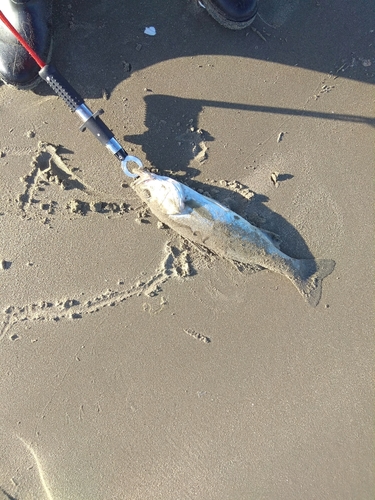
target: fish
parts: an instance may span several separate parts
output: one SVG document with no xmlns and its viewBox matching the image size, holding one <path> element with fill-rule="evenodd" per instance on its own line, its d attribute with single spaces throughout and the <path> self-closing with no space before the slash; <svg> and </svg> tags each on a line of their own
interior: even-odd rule
<svg viewBox="0 0 375 500">
<path fill-rule="evenodd" d="M 331 274 L 335 267 L 335 261 L 330 259 L 299 259 L 290 257 L 281 251 L 272 234 L 253 225 L 238 214 L 213 199 L 201 194 L 184 184 L 172 178 L 152 173 L 145 169 L 140 169 L 136 171 L 139 177 L 130 185 L 140 198 L 146 203 L 153 214 L 164 224 L 176 232 L 184 238 L 207 248 L 219 256 L 233 261 L 262 267 L 287 277 L 310 305 L 314 307 L 318 305 L 322 292 L 322 279 Z"/>
</svg>

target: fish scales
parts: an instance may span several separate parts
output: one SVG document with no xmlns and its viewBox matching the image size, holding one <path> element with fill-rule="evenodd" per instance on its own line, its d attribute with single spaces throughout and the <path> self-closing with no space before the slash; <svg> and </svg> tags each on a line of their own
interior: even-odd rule
<svg viewBox="0 0 375 500">
<path fill-rule="evenodd" d="M 133 189 L 148 206 L 153 214 L 162 222 L 187 239 L 206 247 L 218 255 L 225 258 L 248 264 L 257 265 L 283 275 L 290 279 L 311 306 L 316 306 L 320 300 L 322 279 L 330 274 L 335 266 L 335 261 L 328 259 L 295 259 L 283 253 L 278 247 L 268 233 L 256 227 L 237 214 L 216 201 L 201 194 L 181 183 L 168 177 L 156 175 L 144 170 L 138 170 L 139 177 L 132 185 Z"/>
</svg>

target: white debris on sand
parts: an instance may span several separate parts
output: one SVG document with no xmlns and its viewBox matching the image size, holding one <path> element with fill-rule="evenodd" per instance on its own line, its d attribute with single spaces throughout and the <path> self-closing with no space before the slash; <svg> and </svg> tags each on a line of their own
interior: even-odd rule
<svg viewBox="0 0 375 500">
<path fill-rule="evenodd" d="M 145 34 L 150 36 L 154 36 L 156 35 L 156 31 L 155 27 L 151 26 L 150 27 L 146 27 L 144 31 Z"/>
</svg>

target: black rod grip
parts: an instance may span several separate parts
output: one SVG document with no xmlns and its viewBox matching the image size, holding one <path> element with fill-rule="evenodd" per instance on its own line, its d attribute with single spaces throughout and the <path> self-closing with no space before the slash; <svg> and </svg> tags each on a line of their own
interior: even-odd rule
<svg viewBox="0 0 375 500">
<path fill-rule="evenodd" d="M 47 82 L 47 83 L 54 91 L 59 97 L 63 99 L 73 113 L 81 105 L 85 103 L 83 99 L 58 71 L 56 68 L 51 65 L 45 65 L 39 72 L 40 77 Z"/>
</svg>

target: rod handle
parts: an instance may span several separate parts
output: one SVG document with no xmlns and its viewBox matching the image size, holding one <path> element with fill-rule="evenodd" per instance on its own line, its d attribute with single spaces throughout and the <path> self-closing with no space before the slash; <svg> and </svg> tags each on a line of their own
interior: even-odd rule
<svg viewBox="0 0 375 500">
<path fill-rule="evenodd" d="M 40 77 L 47 82 L 47 83 L 61 99 L 65 102 L 72 112 L 76 111 L 77 108 L 84 103 L 83 99 L 59 72 L 54 66 L 46 64 L 39 72 Z"/>
</svg>

